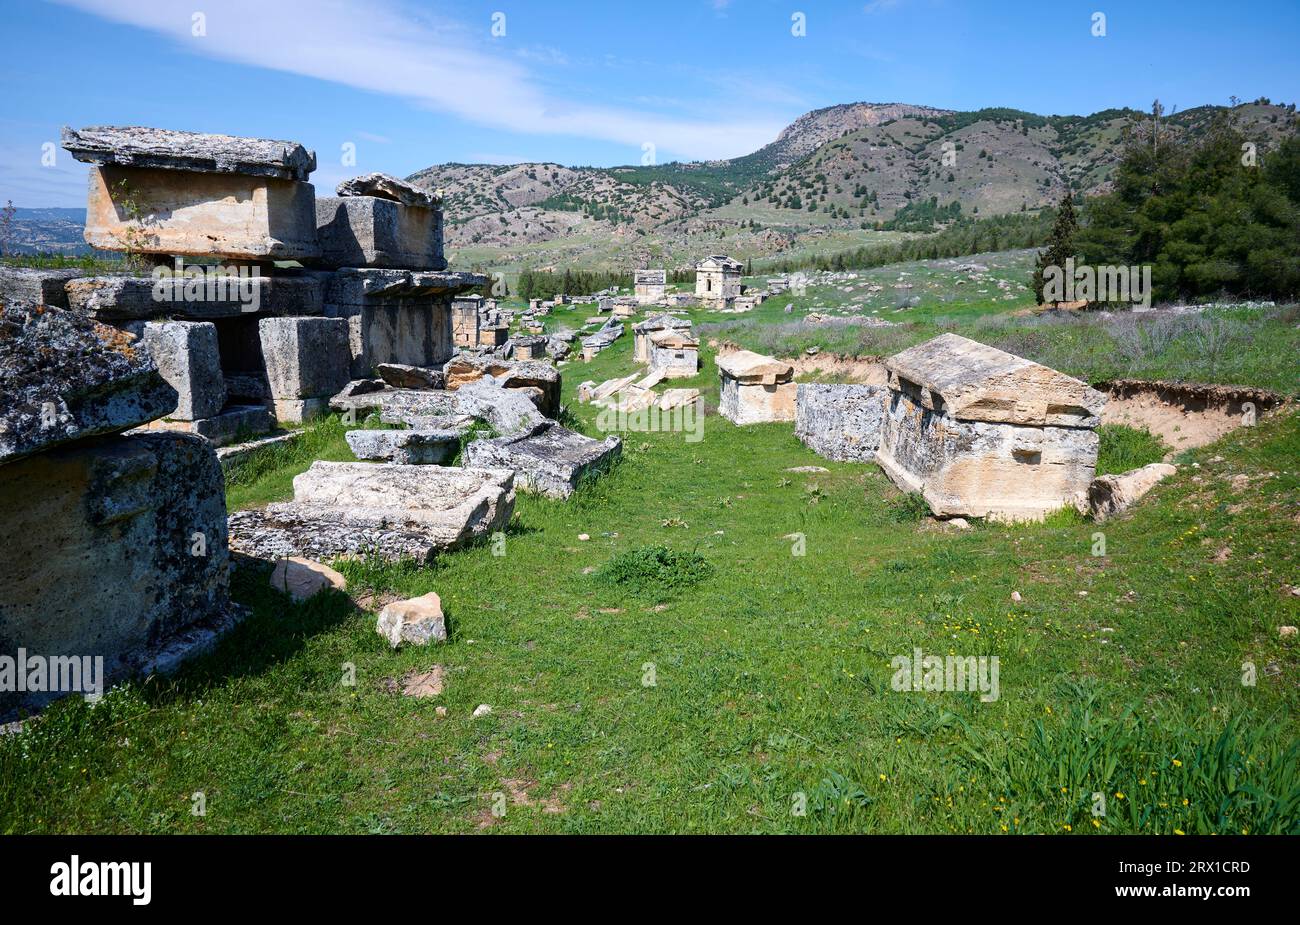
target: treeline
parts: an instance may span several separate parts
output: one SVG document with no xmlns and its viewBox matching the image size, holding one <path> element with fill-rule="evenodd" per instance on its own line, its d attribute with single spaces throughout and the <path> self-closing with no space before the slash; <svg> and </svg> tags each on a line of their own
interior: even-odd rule
<svg viewBox="0 0 1300 925">
<path fill-rule="evenodd" d="M 752 268 L 759 273 L 786 273 L 802 270 L 836 271 L 869 268 L 907 261 L 942 259 L 1000 250 L 1037 247 L 1046 240 L 1051 230 L 1055 214 L 1054 210 L 1045 209 L 1037 213 L 1019 213 L 976 220 L 963 219 L 935 234 L 887 244 L 869 245 L 833 254 L 798 258 L 784 258 L 759 263 Z"/>
<path fill-rule="evenodd" d="M 633 281 L 631 273 L 577 270 L 566 269 L 562 272 L 525 269 L 520 274 L 515 287 L 515 294 L 525 300 L 534 298 L 551 299 L 557 294 L 578 295 L 588 295 L 612 287 L 631 287 Z"/>
<path fill-rule="evenodd" d="M 1291 299 L 1300 293 L 1300 139 L 1293 135 L 1268 154 L 1257 150 L 1222 112 L 1199 138 L 1178 137 L 1168 133 L 1132 133 L 1116 173 L 1113 192 L 1090 200 L 1073 247 L 1080 261 L 1091 265 L 1152 266 L 1153 296 L 1160 301 L 1228 294 L 1254 298 Z"/>
</svg>

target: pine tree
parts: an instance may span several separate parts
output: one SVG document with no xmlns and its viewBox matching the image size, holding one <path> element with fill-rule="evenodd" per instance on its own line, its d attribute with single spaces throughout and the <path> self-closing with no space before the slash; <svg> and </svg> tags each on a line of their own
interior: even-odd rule
<svg viewBox="0 0 1300 925">
<path fill-rule="evenodd" d="M 1075 256 L 1074 238 L 1079 226 L 1070 194 L 1067 192 L 1060 202 L 1056 219 L 1048 239 L 1046 248 L 1038 257 L 1033 276 L 1033 286 L 1037 302 L 1043 305 L 1045 280 L 1044 275 L 1047 267 L 1054 266 L 1064 269 L 1067 258 Z"/>
</svg>

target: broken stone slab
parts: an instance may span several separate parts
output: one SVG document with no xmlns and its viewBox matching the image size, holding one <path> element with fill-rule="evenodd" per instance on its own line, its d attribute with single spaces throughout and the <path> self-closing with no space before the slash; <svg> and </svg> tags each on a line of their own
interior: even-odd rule
<svg viewBox="0 0 1300 925">
<path fill-rule="evenodd" d="M 449 359 L 443 366 L 446 388 L 453 391 L 466 383 L 477 381 L 485 377 L 498 377 L 506 375 L 511 372 L 513 365 L 511 361 L 501 359 L 491 354 L 477 354 L 461 352 Z"/>
<path fill-rule="evenodd" d="M 548 422 L 523 434 L 473 441 L 464 449 L 465 464 L 490 468 L 505 468 L 515 471 L 519 487 L 551 497 L 568 498 L 584 478 L 596 475 L 609 467 L 621 454 L 622 439 L 612 435 L 601 441 L 573 432 L 554 422 Z"/>
<path fill-rule="evenodd" d="M 163 416 L 177 406 L 177 392 L 163 378 L 146 349 L 132 345 L 129 335 L 62 308 L 10 305 L 0 307 L 0 465 L 78 439 L 122 432 Z"/>
<path fill-rule="evenodd" d="M 267 433 L 275 428 L 275 420 L 268 409 L 261 405 L 236 405 L 226 407 L 219 413 L 212 416 L 191 421 L 165 419 L 151 422 L 130 433 L 162 431 L 193 434 L 203 437 L 216 447 L 222 447 L 249 439 L 254 436 Z"/>
<path fill-rule="evenodd" d="M 884 360 L 891 390 L 908 392 L 920 408 L 939 411 L 957 420 L 981 421 L 1036 426 L 1097 427 L 1107 397 L 1086 383 L 1045 366 L 949 332 Z"/>
<path fill-rule="evenodd" d="M 396 177 L 383 173 L 373 172 L 365 175 L 344 180 L 337 185 L 336 192 L 339 197 L 375 197 L 391 200 L 407 206 L 414 206 L 429 209 L 441 207 L 441 201 L 431 193 Z"/>
<path fill-rule="evenodd" d="M 225 490 L 221 470 L 211 445 L 195 436 L 164 433 L 110 437 L 63 446 L 0 466 L 0 524 L 4 524 L 5 540 L 0 543 L 0 640 L 46 656 L 102 655 L 108 683 L 134 672 L 176 638 L 203 627 L 225 626 L 230 616 Z M 0 716 L 12 708 L 34 705 L 22 695 L 0 691 Z"/>
<path fill-rule="evenodd" d="M 696 388 L 666 389 L 658 403 L 658 407 L 663 411 L 669 411 L 696 402 L 700 396 L 700 390 Z"/>
<path fill-rule="evenodd" d="M 889 390 L 881 386 L 846 384 L 799 384 L 797 388 L 795 434 L 804 444 L 825 458 L 838 461 L 874 462 Z"/>
<path fill-rule="evenodd" d="M 276 433 L 235 444 L 217 448 L 217 456 L 224 472 L 228 474 L 234 471 L 260 450 L 277 446 L 286 446 L 298 440 L 303 431 L 292 431 L 290 432 Z"/>
<path fill-rule="evenodd" d="M 523 361 L 514 363 L 505 374 L 497 376 L 496 380 L 501 387 L 508 390 L 537 390 L 541 395 L 535 403 L 542 414 L 551 417 L 558 416 L 560 409 L 560 396 L 562 381 L 560 371 L 546 362 Z"/>
<path fill-rule="evenodd" d="M 440 209 L 406 205 L 391 199 L 371 196 L 318 197 L 315 201 L 315 222 L 321 262 L 329 266 L 343 268 L 381 268 L 423 270 L 443 270 L 446 266 L 443 251 L 442 213 Z"/>
<path fill-rule="evenodd" d="M 209 322 L 168 321 L 145 323 L 142 341 L 163 377 L 178 393 L 177 407 L 165 416 L 172 420 L 191 421 L 212 417 L 220 413 L 227 400 L 227 391 L 221 368 L 216 326 Z"/>
<path fill-rule="evenodd" d="M 1177 469 L 1174 465 L 1163 463 L 1153 463 L 1124 473 L 1099 476 L 1092 481 L 1088 489 L 1088 505 L 1093 518 L 1100 521 L 1129 509 L 1159 482 L 1176 473 Z"/>
<path fill-rule="evenodd" d="M 322 315 L 324 310 L 324 283 L 319 275 L 304 274 L 299 276 L 263 275 L 212 281 L 133 275 L 84 276 L 67 281 L 65 289 L 69 307 L 98 320 L 114 323 L 130 320 L 164 318 L 206 320 L 239 317 L 249 314 L 266 315 Z"/>
<path fill-rule="evenodd" d="M 314 190 L 310 183 L 237 173 L 199 173 L 170 169 L 107 166 L 90 168 L 84 237 L 88 244 L 101 249 L 146 254 L 216 257 L 237 260 L 312 260 L 318 255 Z"/>
<path fill-rule="evenodd" d="M 793 380 L 793 366 L 787 362 L 748 351 L 743 350 L 715 358 L 720 378 L 719 413 L 737 425 L 795 420 L 797 387 Z"/>
<path fill-rule="evenodd" d="M 409 557 L 427 563 L 438 552 L 462 547 L 503 529 L 512 515 L 515 497 L 512 471 L 418 465 L 390 465 L 318 461 L 294 479 L 294 501 L 271 504 L 266 509 L 237 512 L 230 517 L 231 549 L 266 560 L 299 554 L 314 559 L 375 555 L 391 561 Z"/>
<path fill-rule="evenodd" d="M 443 372 L 438 369 L 394 363 L 376 364 L 375 371 L 384 383 L 394 388 L 417 389 L 440 389 L 444 387 L 445 377 Z"/>
<path fill-rule="evenodd" d="M 209 173 L 231 173 L 304 182 L 316 168 L 316 155 L 296 142 L 188 132 L 137 126 L 92 126 L 77 130 L 64 126 L 61 135 L 61 144 L 76 160 L 100 166 L 115 166 Z"/>
<path fill-rule="evenodd" d="M 69 305 L 65 287 L 69 281 L 85 275 L 85 271 L 77 269 L 52 269 L 0 266 L 0 304 L 11 304 L 15 303 L 53 306 L 67 309 Z"/>
<path fill-rule="evenodd" d="M 359 460 L 382 460 L 405 465 L 419 465 L 442 464 L 450 461 L 459 449 L 462 429 L 414 429 L 410 430 L 355 430 L 346 432 L 345 437 L 352 452 Z"/>
<path fill-rule="evenodd" d="M 392 423 L 405 422 L 416 428 L 420 420 L 432 417 L 465 416 L 486 421 L 501 435 L 517 434 L 544 423 L 547 419 L 522 389 L 505 389 L 493 380 L 483 379 L 465 384 L 455 391 L 439 391 L 391 390 L 381 394 L 382 420 Z"/>
<path fill-rule="evenodd" d="M 433 591 L 416 598 L 388 603 L 381 611 L 377 618 L 376 631 L 387 640 L 393 649 L 403 644 L 426 645 L 432 642 L 445 642 L 448 637 L 439 595 Z"/>
<path fill-rule="evenodd" d="M 269 580 L 272 587 L 290 596 L 293 601 L 301 602 L 327 590 L 346 591 L 347 585 L 346 579 L 343 575 L 327 565 L 301 557 L 290 557 L 276 562 Z"/>
<path fill-rule="evenodd" d="M 640 377 L 640 373 L 634 373 L 628 376 L 607 380 L 592 391 L 590 401 L 599 402 L 616 394 L 631 385 Z"/>
<path fill-rule="evenodd" d="M 635 383 L 635 387 L 642 389 L 651 389 L 663 382 L 668 377 L 666 370 L 662 369 L 652 369 L 646 376 Z"/>
</svg>

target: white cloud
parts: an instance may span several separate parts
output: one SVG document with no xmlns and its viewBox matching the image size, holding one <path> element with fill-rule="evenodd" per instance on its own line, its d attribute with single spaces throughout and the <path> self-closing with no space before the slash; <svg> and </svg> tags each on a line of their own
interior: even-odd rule
<svg viewBox="0 0 1300 925">
<path fill-rule="evenodd" d="M 194 54 L 312 77 L 408 100 L 421 107 L 512 132 L 576 136 L 628 144 L 630 162 L 639 159 L 642 143 L 653 142 L 662 156 L 711 159 L 743 155 L 773 140 L 783 126 L 779 121 L 691 119 L 581 102 L 545 92 L 540 82 L 517 57 L 487 53 L 462 25 L 407 12 L 389 0 L 332 0 L 309 7 L 256 0 L 225 0 L 206 11 L 206 36 L 191 35 L 194 0 L 55 0 L 100 17 L 166 35 Z"/>
</svg>

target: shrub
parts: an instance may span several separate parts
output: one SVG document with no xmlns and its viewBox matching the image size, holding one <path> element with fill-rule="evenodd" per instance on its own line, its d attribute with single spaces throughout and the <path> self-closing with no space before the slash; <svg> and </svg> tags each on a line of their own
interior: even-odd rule
<svg viewBox="0 0 1300 925">
<path fill-rule="evenodd" d="M 616 585 L 634 593 L 652 596 L 664 596 L 681 590 L 698 583 L 712 576 L 714 569 L 703 557 L 694 552 L 677 551 L 661 546 L 644 546 L 625 551 L 615 556 L 596 573 L 595 577 L 603 583 Z"/>
<path fill-rule="evenodd" d="M 1106 424 L 1098 428 L 1099 444 L 1097 470 L 1098 475 L 1125 472 L 1155 462 L 1161 461 L 1170 449 L 1161 438 L 1145 429 L 1115 424 Z"/>
</svg>

